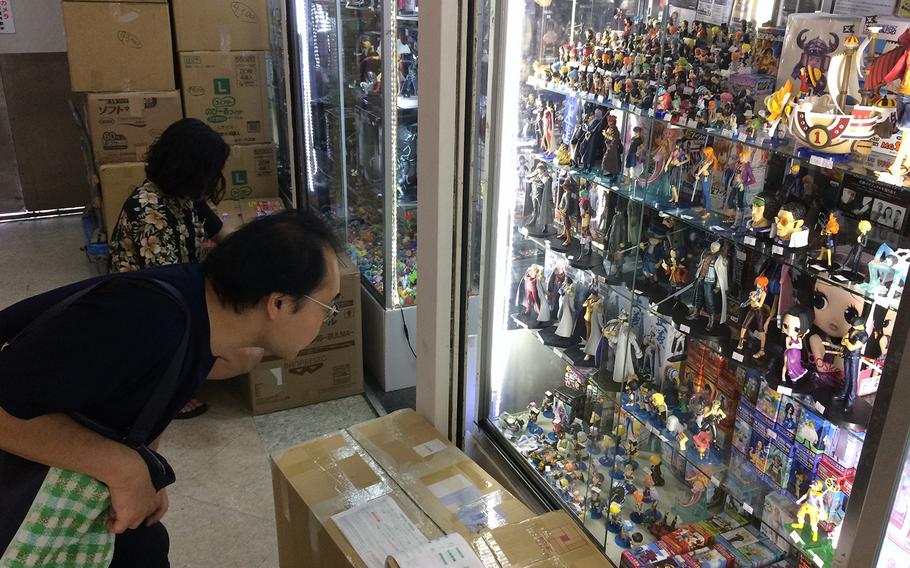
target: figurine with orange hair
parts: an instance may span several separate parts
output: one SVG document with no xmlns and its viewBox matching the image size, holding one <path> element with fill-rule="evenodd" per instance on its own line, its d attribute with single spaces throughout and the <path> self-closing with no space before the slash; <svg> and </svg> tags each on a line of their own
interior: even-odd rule
<svg viewBox="0 0 910 568">
<path fill-rule="evenodd" d="M 745 339 L 753 324 L 758 332 L 760 344 L 759 350 L 753 354 L 753 358 L 757 359 L 762 357 L 766 354 L 764 350 L 766 338 L 766 312 L 768 309 L 765 304 L 769 280 L 765 275 L 760 275 L 754 279 L 755 289 L 750 293 L 748 299 L 742 303 L 741 308 L 749 308 L 742 321 L 737 349 L 742 350 L 745 344 Z"/>
<path fill-rule="evenodd" d="M 822 228 L 821 233 L 823 241 L 817 260 L 825 260 L 827 267 L 830 271 L 833 267 L 832 255 L 836 248 L 836 239 L 840 228 L 837 218 L 834 213 L 830 213 L 826 225 Z"/>
<path fill-rule="evenodd" d="M 712 146 L 706 146 L 703 150 L 703 159 L 698 168 L 696 175 L 697 180 L 696 185 L 693 189 L 691 200 L 694 202 L 698 184 L 700 184 L 703 196 L 703 206 L 705 210 L 704 216 L 706 217 L 710 214 L 711 206 L 711 198 L 710 187 L 713 174 L 717 172 L 719 168 L 719 163 Z"/>
</svg>

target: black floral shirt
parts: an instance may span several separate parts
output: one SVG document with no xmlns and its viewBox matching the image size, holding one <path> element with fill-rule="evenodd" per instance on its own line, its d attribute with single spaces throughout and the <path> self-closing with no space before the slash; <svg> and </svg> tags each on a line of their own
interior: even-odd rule
<svg viewBox="0 0 910 568">
<path fill-rule="evenodd" d="M 110 243 L 112 272 L 128 272 L 157 266 L 200 261 L 203 242 L 217 234 L 222 229 L 222 222 L 206 203 L 166 196 L 152 181 L 146 181 L 132 192 L 124 204 Z"/>
</svg>

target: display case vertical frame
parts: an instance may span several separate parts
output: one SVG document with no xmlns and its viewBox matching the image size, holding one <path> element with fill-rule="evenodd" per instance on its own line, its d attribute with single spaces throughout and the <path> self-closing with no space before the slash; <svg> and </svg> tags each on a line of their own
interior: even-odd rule
<svg viewBox="0 0 910 568">
<path fill-rule="evenodd" d="M 892 337 L 904 339 L 891 344 L 881 377 L 879 387 L 859 461 L 833 564 L 834 568 L 863 568 L 875 566 L 887 526 L 896 489 L 902 474 L 910 428 L 910 374 L 903 367 L 903 357 L 910 352 L 910 317 L 896 317 Z M 898 314 L 910 311 L 910 301 L 905 293 L 900 303 Z"/>
<path fill-rule="evenodd" d="M 281 0 L 269 0 L 269 11 L 270 51 L 274 82 L 272 106 L 276 114 L 276 134 L 278 138 L 278 167 L 279 193 L 294 207 L 298 207 L 298 195 L 296 189 L 298 182 L 295 148 L 293 133 L 299 124 L 297 114 L 290 102 L 293 96 L 291 67 L 289 54 L 291 45 L 290 32 L 287 16 L 290 12 L 286 3 Z"/>
<path fill-rule="evenodd" d="M 350 212 L 348 200 L 348 170 L 346 145 L 347 135 L 347 128 L 345 94 L 344 75 L 344 39 L 341 14 L 341 0 L 335 0 L 336 16 L 335 21 L 338 46 L 338 53 L 337 61 L 338 73 L 339 113 L 340 133 L 342 173 L 341 177 L 342 183 L 342 207 L 344 243 L 349 243 L 349 218 Z"/>
<path fill-rule="evenodd" d="M 398 292 L 397 263 L 398 248 L 397 237 L 397 210 L 398 206 L 397 185 L 397 131 L 398 97 L 397 40 L 397 2 L 393 0 L 385 0 L 387 9 L 382 10 L 382 32 L 383 54 L 382 58 L 383 74 L 382 86 L 384 102 L 383 111 L 384 134 L 383 139 L 383 154 L 385 158 L 384 179 L 384 225 L 383 229 L 385 252 L 383 256 L 384 270 L 384 302 L 386 309 L 399 307 L 400 300 Z"/>
<path fill-rule="evenodd" d="M 301 104 L 291 104 L 292 135 L 290 136 L 291 146 L 291 151 L 299 167 L 295 168 L 294 175 L 295 181 L 294 202 L 297 207 L 309 207 L 309 203 L 307 189 L 311 174 L 310 168 L 305 159 L 308 154 L 309 145 L 303 134 L 308 117 Z M 302 87 L 304 83 L 302 70 L 303 62 L 299 60 L 304 46 L 300 41 L 296 24 L 290 22 L 298 22 L 298 9 L 296 0 L 286 0 L 285 7 L 286 18 L 285 23 L 288 59 L 289 95 L 291 101 L 301 101 L 305 99 Z"/>
</svg>

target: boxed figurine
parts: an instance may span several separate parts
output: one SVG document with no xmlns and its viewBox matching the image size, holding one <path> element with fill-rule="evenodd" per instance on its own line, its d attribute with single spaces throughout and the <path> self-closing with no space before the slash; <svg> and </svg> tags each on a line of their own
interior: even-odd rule
<svg viewBox="0 0 910 568">
<path fill-rule="evenodd" d="M 659 566 L 676 567 L 676 564 L 671 560 L 672 554 L 666 544 L 661 541 L 657 541 L 647 545 L 623 551 L 620 563 L 620 568 L 649 568 L 653 566 Z"/>
<path fill-rule="evenodd" d="M 796 517 L 799 506 L 795 502 L 793 497 L 780 491 L 776 491 L 768 494 L 765 498 L 761 516 L 762 520 L 761 530 L 774 544 L 786 550 L 789 545 L 787 536 L 791 530 L 790 525 Z"/>
<path fill-rule="evenodd" d="M 767 465 L 765 471 L 765 478 L 771 485 L 781 489 L 786 489 L 789 482 L 793 458 L 793 442 L 787 438 L 779 437 L 772 441 L 768 454 Z"/>
<path fill-rule="evenodd" d="M 563 385 L 556 389 L 554 396 L 554 413 L 556 417 L 559 417 L 564 425 L 570 425 L 574 422 L 576 418 L 583 418 L 581 415 L 584 409 L 584 403 L 585 397 L 584 392 Z"/>
<path fill-rule="evenodd" d="M 723 534 L 717 537 L 716 544 L 731 553 L 735 557 L 736 567 L 761 567 L 776 562 L 784 557 L 784 551 L 772 543 L 757 529 L 751 526 L 745 526 Z"/>
<path fill-rule="evenodd" d="M 827 14 L 796 13 L 788 15 L 786 28 L 777 76 L 777 89 L 782 88 L 788 79 L 794 87 L 794 92 L 799 92 L 801 82 L 808 83 L 814 94 L 821 96 L 823 92 L 816 86 L 823 86 L 827 81 L 828 69 L 832 56 L 843 48 L 846 39 L 854 34 L 862 34 L 863 18 L 857 17 Z M 810 80 L 814 73 L 820 73 L 820 78 L 816 81 Z"/>
<path fill-rule="evenodd" d="M 756 402 L 756 410 L 763 415 L 772 423 L 776 422 L 782 395 L 765 384 L 760 390 Z"/>
<path fill-rule="evenodd" d="M 837 462 L 829 456 L 824 455 L 819 462 L 817 470 L 816 477 L 820 479 L 825 479 L 832 478 L 838 480 L 844 493 L 849 496 L 852 490 L 853 481 L 856 473 L 856 468 L 847 468 Z"/>
<path fill-rule="evenodd" d="M 797 428 L 795 434 L 795 441 L 817 454 L 823 453 L 833 446 L 838 432 L 838 429 L 825 419 L 807 408 L 803 408 L 797 420 Z"/>
<path fill-rule="evenodd" d="M 798 498 L 808 490 L 809 485 L 815 478 L 815 473 L 821 458 L 816 454 L 801 444 L 795 443 L 793 450 L 793 460 L 791 466 L 791 474 L 787 489 L 792 495 Z"/>
<path fill-rule="evenodd" d="M 749 521 L 734 510 L 728 510 L 717 514 L 699 523 L 712 538 L 709 542 L 713 542 L 713 537 L 739 527 L 747 525 Z"/>
<path fill-rule="evenodd" d="M 784 396 L 781 401 L 777 420 L 775 426 L 777 434 L 792 441 L 794 438 L 799 415 L 803 406 L 790 397 Z"/>
<path fill-rule="evenodd" d="M 761 75 L 768 75 L 776 79 L 778 73 L 780 60 L 786 28 L 766 26 L 767 27 L 759 27 L 756 31 L 755 42 L 752 49 L 752 65 L 753 73 Z"/>
<path fill-rule="evenodd" d="M 735 500 L 748 504 L 754 509 L 758 507 L 767 491 L 766 485 L 760 481 L 760 474 L 745 455 L 737 451 L 732 451 L 728 472 L 724 487 L 728 494 Z"/>
<path fill-rule="evenodd" d="M 667 547 L 672 552 L 677 555 L 687 553 L 707 545 L 711 536 L 699 523 L 693 523 L 668 534 L 663 536 L 661 540 Z"/>
<path fill-rule="evenodd" d="M 731 568 L 735 566 L 735 556 L 721 546 L 713 545 L 712 546 L 698 549 L 689 553 L 675 556 L 674 560 L 679 568 Z"/>
<path fill-rule="evenodd" d="M 754 468 L 760 473 L 764 473 L 767 463 L 770 441 L 766 434 L 766 430 L 762 427 L 757 422 L 753 424 L 753 431 L 752 438 L 750 442 L 747 454 L 749 460 Z"/>
<path fill-rule="evenodd" d="M 731 445 L 741 452 L 745 453 L 747 452 L 752 438 L 753 430 L 751 422 L 751 418 L 747 419 L 739 416 L 737 416 Z"/>
<path fill-rule="evenodd" d="M 900 36 L 908 26 L 908 20 L 885 15 L 871 15 L 865 17 L 864 32 L 866 36 L 870 35 L 869 26 L 876 26 L 881 28 L 876 35 L 876 45 L 867 47 L 869 56 L 874 49 L 877 54 L 886 53 L 895 47 Z M 871 139 L 872 151 L 894 157 L 900 145 L 901 139 L 901 132 L 895 128 L 895 133 L 886 139 L 874 134 Z M 896 121 L 896 116 L 892 113 L 891 118 L 892 122 Z"/>
</svg>

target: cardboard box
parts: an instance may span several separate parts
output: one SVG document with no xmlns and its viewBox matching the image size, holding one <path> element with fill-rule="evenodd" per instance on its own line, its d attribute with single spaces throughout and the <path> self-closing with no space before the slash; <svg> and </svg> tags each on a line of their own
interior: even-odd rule
<svg viewBox="0 0 910 568">
<path fill-rule="evenodd" d="M 163 92 L 109 93 L 89 94 L 86 99 L 86 115 L 95 161 L 99 164 L 145 161 L 148 147 L 161 135 L 166 128 L 183 117 L 181 99 L 178 91 Z"/>
<path fill-rule="evenodd" d="M 505 525 L 491 530 L 486 530 L 476 536 L 471 543 L 486 568 L 522 568 L 552 566 L 561 566 L 579 568 L 590 568 L 611 566 L 609 562 L 571 517 L 563 511 L 556 511 L 517 523 Z"/>
<path fill-rule="evenodd" d="M 367 568 L 365 564 L 331 518 L 336 514 L 380 496 L 390 496 L 400 507 L 407 518 L 430 540 L 439 537 L 443 534 L 367 453 L 361 450 L 346 432 L 339 432 L 309 441 L 272 459 L 272 471 L 280 567 L 287 568 L 322 566 Z"/>
<path fill-rule="evenodd" d="M 175 89 L 169 8 L 165 3 L 74 2 L 63 2 L 63 12 L 67 43 L 72 91 L 86 92 L 153 91 Z"/>
<path fill-rule="evenodd" d="M 181 52 L 194 51 L 266 51 L 270 49 L 268 0 L 172 0 L 177 50 Z"/>
<path fill-rule="evenodd" d="M 101 165 L 99 169 L 99 177 L 102 199 L 102 211 L 108 238 L 110 240 L 114 229 L 117 223 L 125 201 L 136 187 L 143 183 L 145 179 L 145 163 L 139 162 Z"/>
<path fill-rule="evenodd" d="M 260 217 L 267 216 L 277 213 L 284 210 L 284 204 L 281 198 L 276 197 L 274 198 L 258 198 L 238 200 L 237 203 L 239 213 L 244 224 L 252 221 Z"/>
<path fill-rule="evenodd" d="M 247 144 L 270 143 L 273 139 L 268 90 L 266 52 L 260 51 L 238 52 L 188 52 L 180 54 L 181 73 L 185 116 L 201 119 L 222 135 L 228 144 Z"/>
<path fill-rule="evenodd" d="M 273 144 L 257 144 L 255 145 L 233 145 L 223 172 L 227 184 L 226 193 L 226 199 L 246 199 L 252 197 L 278 197 L 277 156 L 277 147 Z"/>
<path fill-rule="evenodd" d="M 266 356 L 258 367 L 248 374 L 234 379 L 252 413 L 258 415 L 363 393 L 363 368 L 360 293 L 360 274 L 346 255 L 339 255 L 341 273 L 341 294 L 336 303 L 340 311 L 333 321 L 324 324 L 317 338 L 293 360 L 286 361 L 272 356 Z"/>
<path fill-rule="evenodd" d="M 448 534 L 456 532 L 468 538 L 480 530 L 525 521 L 534 514 L 481 468 L 451 443 L 422 417 L 408 408 L 349 428 L 352 436 L 429 516 L 439 526 Z"/>
</svg>

